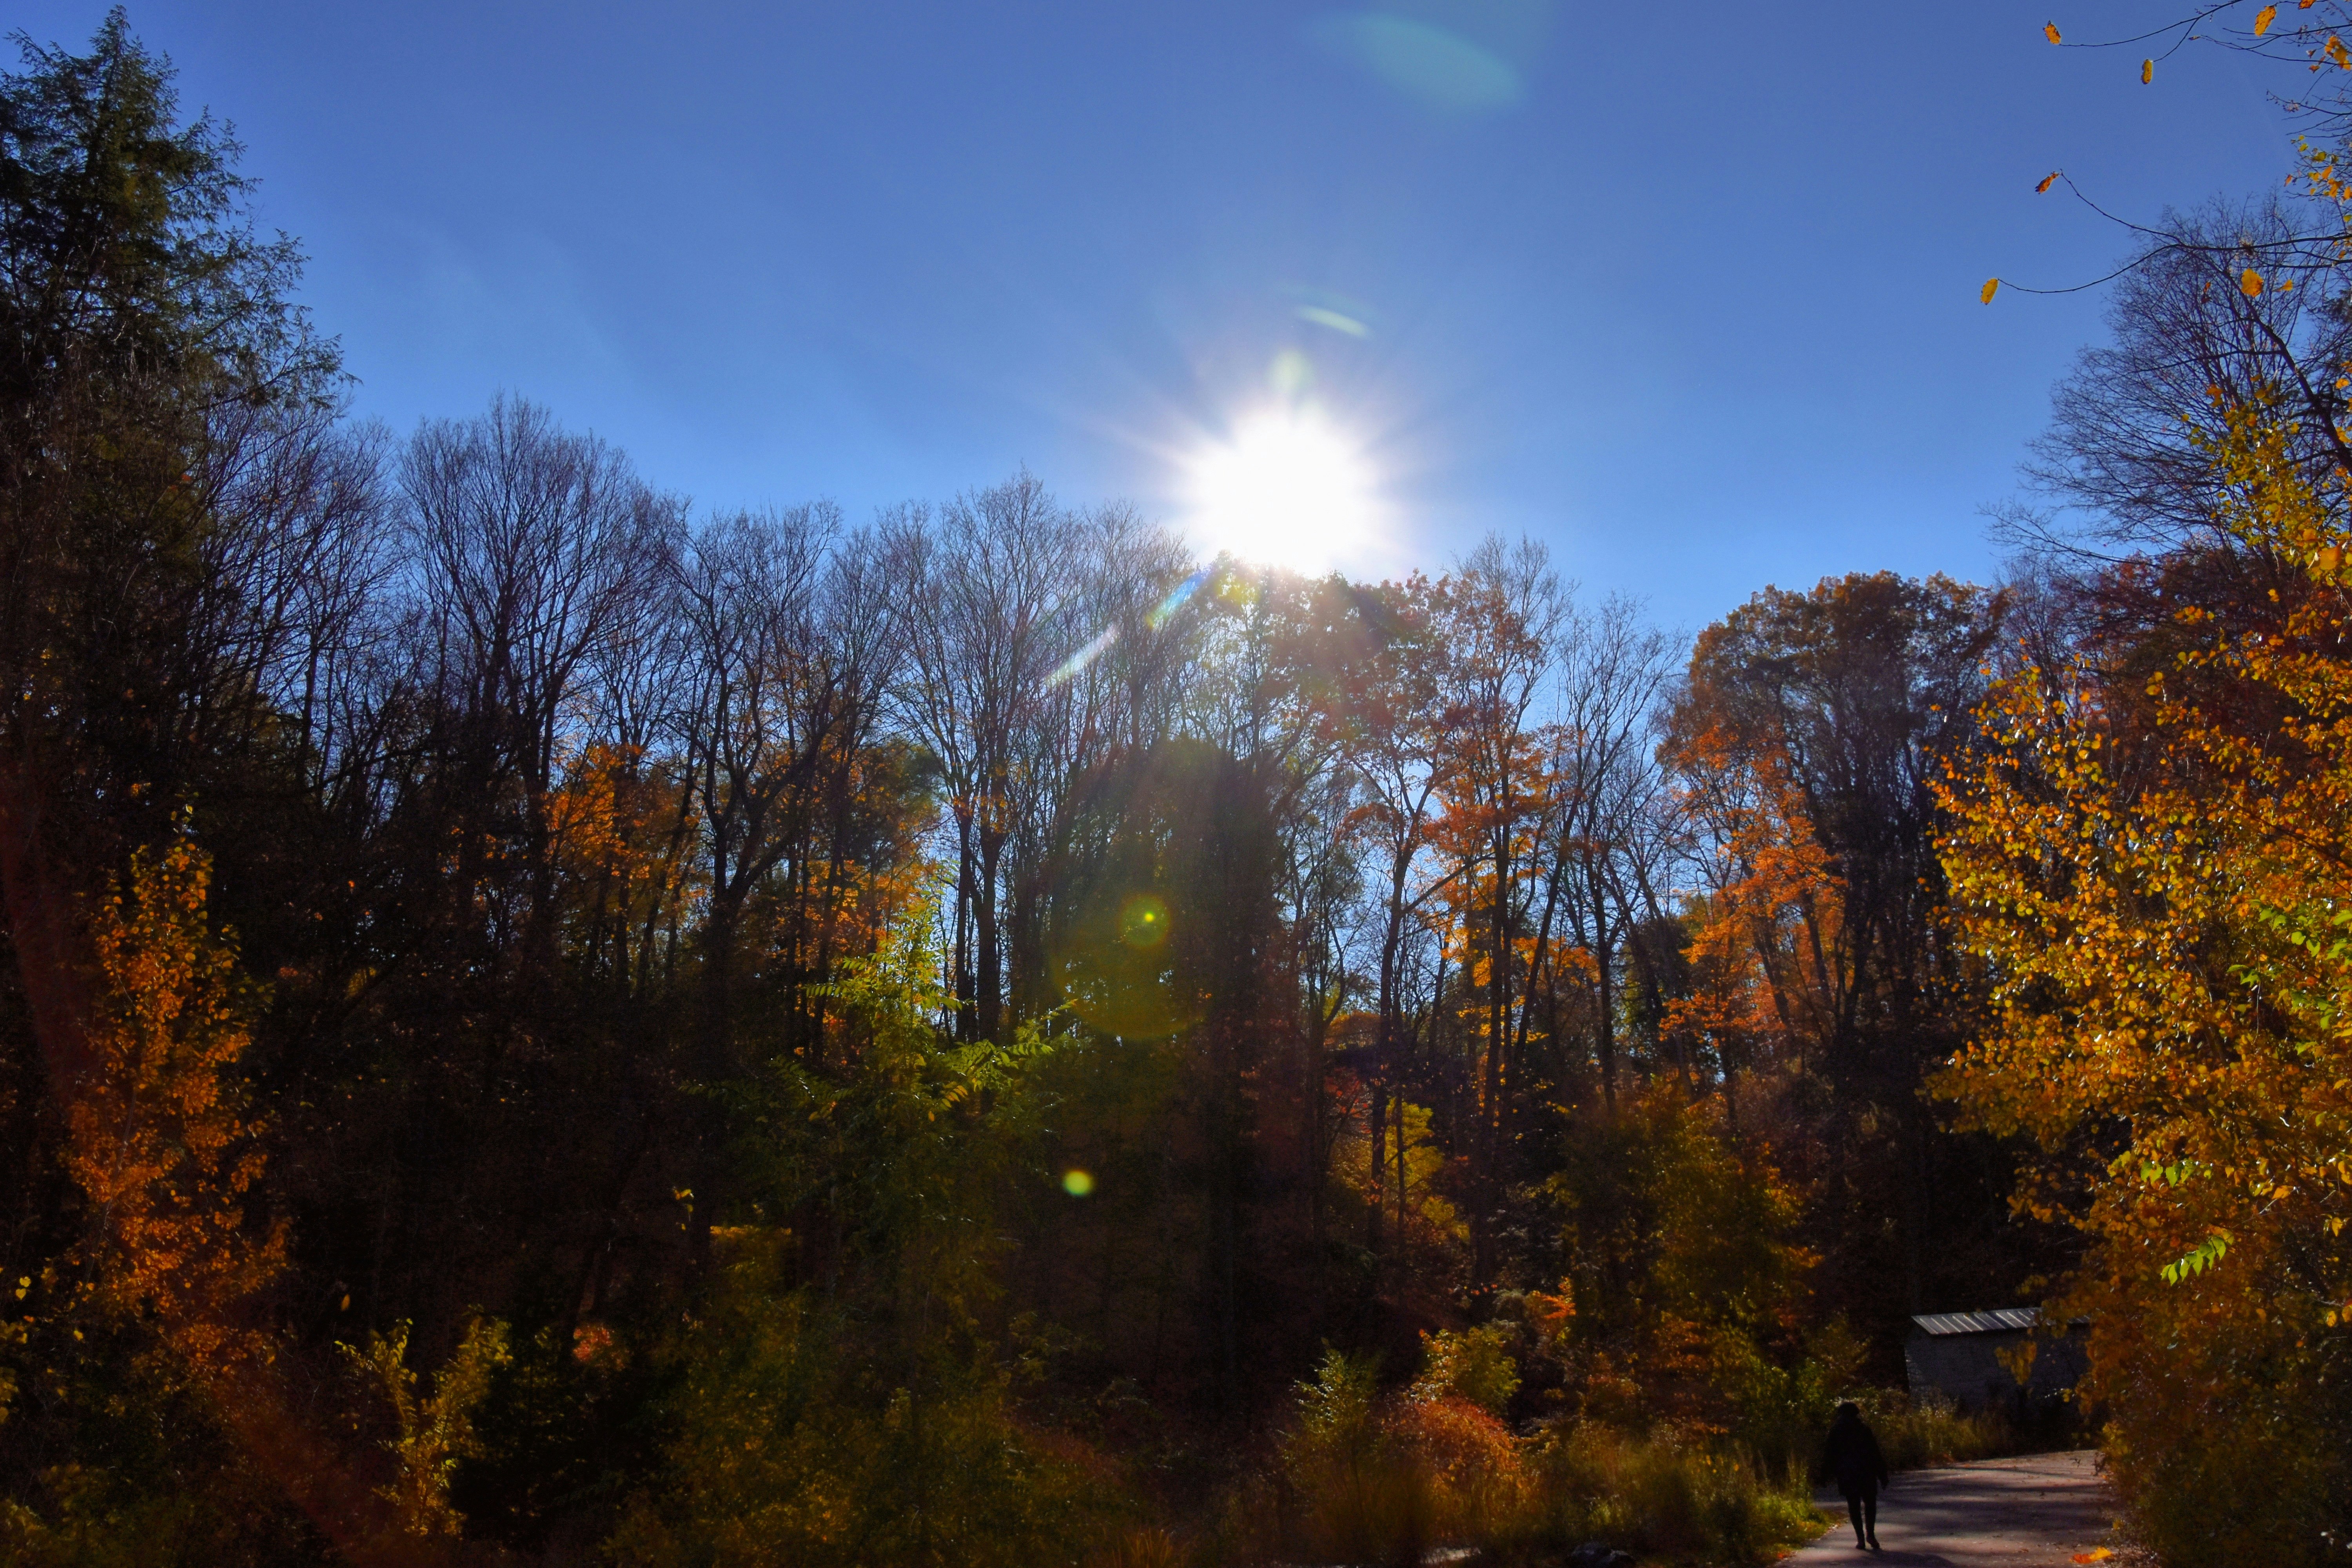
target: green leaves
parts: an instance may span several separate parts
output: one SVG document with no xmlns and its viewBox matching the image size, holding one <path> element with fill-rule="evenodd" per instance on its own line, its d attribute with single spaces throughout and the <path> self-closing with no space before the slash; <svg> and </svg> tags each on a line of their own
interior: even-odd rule
<svg viewBox="0 0 2352 1568">
<path fill-rule="evenodd" d="M 2232 1238 L 2228 1231 L 2215 1231 L 2196 1248 L 2158 1270 L 2168 1284 L 2177 1285 L 2188 1279 L 2204 1274 L 2209 1268 L 2216 1267 L 2229 1250 Z"/>
</svg>

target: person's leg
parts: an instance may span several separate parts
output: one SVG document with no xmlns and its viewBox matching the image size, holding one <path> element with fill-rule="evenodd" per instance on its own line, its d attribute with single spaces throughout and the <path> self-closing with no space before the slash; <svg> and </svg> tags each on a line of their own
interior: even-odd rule
<svg viewBox="0 0 2352 1568">
<path fill-rule="evenodd" d="M 1864 1488 L 1862 1498 L 1864 1520 L 1867 1529 L 1867 1543 L 1875 1549 L 1878 1544 L 1875 1538 L 1875 1514 L 1876 1489 L 1874 1484 Z"/>
<path fill-rule="evenodd" d="M 1857 1548 L 1866 1545 L 1862 1497 L 1858 1492 L 1848 1492 L 1846 1496 L 1848 1503 L 1850 1518 L 1854 1530 Z"/>
</svg>

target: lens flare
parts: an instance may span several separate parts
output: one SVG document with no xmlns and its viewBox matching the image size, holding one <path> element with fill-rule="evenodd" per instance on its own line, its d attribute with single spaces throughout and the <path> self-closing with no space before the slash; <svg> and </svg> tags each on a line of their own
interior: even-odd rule
<svg viewBox="0 0 2352 1568">
<path fill-rule="evenodd" d="M 1084 1197 L 1090 1194 L 1094 1189 L 1095 1182 L 1091 1174 L 1085 1170 L 1074 1168 L 1066 1172 L 1062 1178 L 1062 1187 L 1067 1194 L 1076 1197 Z"/>
<path fill-rule="evenodd" d="M 1144 949 L 1157 947 L 1165 940 L 1170 926 L 1166 904 L 1155 896 L 1144 894 L 1129 899 L 1122 907 L 1120 916 L 1120 940 L 1130 948 Z"/>
<path fill-rule="evenodd" d="M 1328 570 L 1363 544 L 1377 524 L 1373 476 L 1359 447 L 1312 407 L 1296 407 L 1265 412 L 1240 424 L 1230 442 L 1211 448 L 1193 461 L 1192 477 L 1196 526 L 1204 547 L 1265 563 L 1310 572 Z"/>
<path fill-rule="evenodd" d="M 1110 647 L 1118 637 L 1118 626 L 1114 625 L 1107 627 L 1088 643 L 1075 653 L 1046 678 L 1045 684 L 1049 689 L 1072 679 Z"/>
<path fill-rule="evenodd" d="M 1154 632 L 1161 629 L 1206 582 L 1210 574 L 1206 568 L 1192 574 L 1165 596 L 1148 616 L 1148 624 Z"/>
</svg>

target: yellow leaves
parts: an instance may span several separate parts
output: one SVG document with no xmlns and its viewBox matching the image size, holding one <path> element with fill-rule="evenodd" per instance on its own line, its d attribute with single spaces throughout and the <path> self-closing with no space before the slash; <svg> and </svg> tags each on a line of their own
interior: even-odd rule
<svg viewBox="0 0 2352 1568">
<path fill-rule="evenodd" d="M 411 1325 L 399 1322 L 390 1337 L 372 1334 L 365 1348 L 340 1346 L 355 1367 L 370 1376 L 392 1410 L 398 1432 L 382 1444 L 398 1461 L 394 1480 L 378 1492 L 397 1510 L 403 1531 L 421 1538 L 455 1537 L 462 1532 L 463 1520 L 449 1502 L 448 1485 L 458 1462 L 482 1452 L 473 1426 L 473 1416 L 488 1394 L 494 1373 L 512 1362 L 507 1327 L 502 1321 L 478 1318 L 468 1322 L 461 1343 L 436 1376 L 431 1394 L 419 1395 L 415 1373 L 406 1364 Z"/>
<path fill-rule="evenodd" d="M 2153 71 L 2153 58 L 2144 59 L 2140 79 L 2143 85 L 2147 85 L 2152 82 Z"/>
<path fill-rule="evenodd" d="M 2049 42 L 2054 46 L 2062 43 L 2062 36 L 2059 29 L 2055 26 L 2054 22 L 2046 22 L 2043 30 Z"/>
<path fill-rule="evenodd" d="M 2036 194 L 2042 194 L 2047 192 L 2060 176 L 2061 171 L 2053 171 L 2040 181 L 2034 188 Z"/>
<path fill-rule="evenodd" d="M 2082 1194 L 2062 1206 L 2095 1240 L 2087 1285 L 2108 1293 L 2091 1308 L 2128 1335 L 2137 1319 L 2162 1324 L 2166 1345 L 2189 1322 L 2212 1341 L 2345 1308 L 2343 1278 L 2297 1304 L 2279 1296 L 2277 1260 L 2286 1251 L 2325 1251 L 2346 1232 L 2345 1085 L 2352 1076 L 2352 878 L 2341 859 L 2352 792 L 2352 611 L 2340 595 L 2283 592 L 2257 628 L 2225 615 L 2184 616 L 2178 683 L 2152 671 L 2145 720 L 2103 700 L 2137 691 L 2094 672 L 2044 671 L 1997 687 L 1985 716 L 1999 750 L 1948 776 L 1944 796 L 1955 827 L 1941 844 L 1963 945 L 1985 958 L 1996 989 L 1989 1026 L 1940 1086 L 1977 1124 L 2032 1134 L 2054 1152 L 2090 1127 L 2122 1127 L 2125 1153 L 2090 1172 L 2053 1157 L 2043 1179 Z M 2228 430 L 2205 449 L 2221 498 L 2213 523 L 2253 550 L 2302 563 L 2325 581 L 2352 569 L 2352 537 L 2339 525 L 2340 485 L 2298 467 L 2288 418 L 2269 402 L 2221 397 Z M 2281 733 L 2247 719 L 2271 710 L 2296 714 Z M 2131 765 L 2103 773 L 2086 759 L 2118 755 Z"/>
<path fill-rule="evenodd" d="M 2252 30 L 2255 37 L 2260 37 L 2263 36 L 2275 20 L 2277 6 L 2273 4 L 2265 5 L 2257 15 L 2254 20 Z"/>
<path fill-rule="evenodd" d="M 1980 303 L 1990 305 L 1997 291 L 2000 281 L 1996 277 L 1986 280 L 1980 290 Z"/>
<path fill-rule="evenodd" d="M 2239 282 L 2242 293 L 2249 298 L 2258 297 L 2264 291 L 2264 282 L 2258 271 L 2250 268 L 2242 270 L 2240 276 Z"/>
<path fill-rule="evenodd" d="M 2352 50 L 2348 50 L 2340 38 L 2331 34 L 2324 47 L 2324 51 L 2332 61 L 2341 68 L 2352 70 Z"/>
</svg>

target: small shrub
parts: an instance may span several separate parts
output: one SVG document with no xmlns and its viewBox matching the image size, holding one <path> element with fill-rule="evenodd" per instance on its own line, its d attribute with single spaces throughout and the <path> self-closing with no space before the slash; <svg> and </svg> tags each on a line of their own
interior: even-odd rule
<svg viewBox="0 0 2352 1568">
<path fill-rule="evenodd" d="M 1433 1479 L 1422 1454 L 1382 1419 L 1372 1362 L 1335 1350 L 1328 1352 L 1313 1380 L 1300 1385 L 1299 1417 L 1283 1447 L 1284 1467 L 1299 1500 L 1296 1530 L 1299 1545 L 1319 1559 L 1356 1563 L 1417 1563 L 1433 1538 L 1437 1508 Z"/>
<path fill-rule="evenodd" d="M 669 1432 L 656 1484 L 630 1503 L 604 1552 L 614 1568 L 728 1568 L 789 1562 L 805 1568 L 866 1568 L 950 1563 L 979 1568 L 1076 1562 L 1133 1517 L 1115 1470 L 1076 1439 L 1029 1429 L 1015 1417 L 1000 1378 L 986 1366 L 935 1365 L 915 1388 L 882 1383 L 850 1325 L 798 1290 L 778 1290 L 750 1248 L 709 1308 L 664 1353 L 674 1384 L 663 1414 Z"/>
<path fill-rule="evenodd" d="M 1444 1331 L 1423 1335 L 1425 1368 L 1415 1393 L 1422 1397 L 1445 1394 L 1463 1399 L 1492 1415 L 1500 1415 L 1520 1386 L 1519 1368 L 1507 1351 L 1513 1337 L 1513 1325 L 1497 1321 L 1457 1333 Z"/>
</svg>

